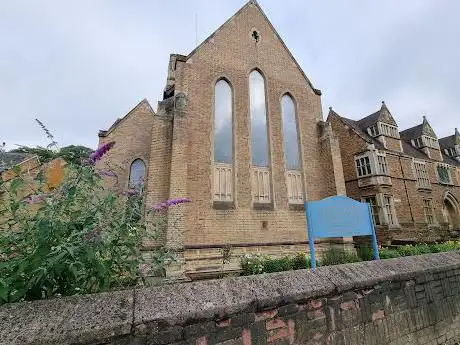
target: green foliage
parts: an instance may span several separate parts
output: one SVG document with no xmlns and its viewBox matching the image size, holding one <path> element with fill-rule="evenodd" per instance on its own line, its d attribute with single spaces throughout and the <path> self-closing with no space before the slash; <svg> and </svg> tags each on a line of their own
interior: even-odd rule
<svg viewBox="0 0 460 345">
<path fill-rule="evenodd" d="M 83 160 L 88 159 L 88 158 L 92 151 L 93 150 L 89 148 L 84 146 L 78 145 L 69 145 L 71 146 L 62 147 L 59 151 L 57 155 L 62 158 L 68 163 L 72 163 L 77 165 L 81 165 Z"/>
<path fill-rule="evenodd" d="M 380 259 L 388 259 L 400 257 L 401 255 L 396 249 L 386 248 L 381 248 L 379 251 Z"/>
<path fill-rule="evenodd" d="M 452 251 L 460 249 L 460 242 L 458 241 L 447 241 L 449 242 L 439 243 L 429 245 L 431 252 L 435 253 L 440 252 Z"/>
<path fill-rule="evenodd" d="M 310 256 L 304 254 L 304 253 L 300 253 L 298 254 L 292 258 L 292 269 L 294 270 L 311 268 L 311 260 Z M 318 263 L 317 261 L 317 266 L 319 266 Z"/>
<path fill-rule="evenodd" d="M 371 246 L 367 245 L 359 245 L 356 249 L 358 257 L 363 261 L 369 261 L 373 260 L 373 250 Z"/>
<path fill-rule="evenodd" d="M 56 152 L 52 150 L 38 146 L 34 148 L 30 147 L 22 146 L 21 147 L 16 149 L 10 150 L 10 152 L 17 153 L 25 153 L 33 155 L 37 155 L 41 163 L 46 163 L 56 158 L 57 156 Z"/>
<path fill-rule="evenodd" d="M 11 150 L 10 152 L 21 153 L 27 153 L 33 155 L 37 155 L 41 163 L 46 163 L 56 158 L 61 157 L 68 163 L 71 163 L 77 165 L 81 165 L 83 160 L 88 158 L 92 151 L 93 150 L 85 146 L 77 145 L 70 145 L 62 148 L 58 150 L 52 150 L 48 148 L 38 147 L 40 146 L 34 148 L 30 147 L 23 146 L 19 148 Z"/>
<path fill-rule="evenodd" d="M 421 250 L 420 250 L 418 245 L 402 245 L 404 246 L 399 246 L 398 245 L 397 250 L 400 254 L 400 256 L 409 256 L 422 254 Z"/>
<path fill-rule="evenodd" d="M 241 258 L 241 267 L 243 271 L 243 275 L 248 275 L 279 272 L 284 271 L 304 269 L 311 267 L 311 261 L 309 257 L 303 253 L 300 253 L 294 256 L 273 257 L 254 254 L 248 254 Z"/>
<path fill-rule="evenodd" d="M 322 257 L 321 262 L 323 266 L 342 264 L 348 263 L 352 263 L 361 261 L 357 255 L 353 253 L 340 248 L 331 247 L 327 249 L 322 253 Z"/>
<path fill-rule="evenodd" d="M 154 253 L 154 264 L 144 264 L 140 249 L 145 239 L 154 238 L 156 229 L 164 220 L 160 214 L 151 212 L 146 214 L 142 196 L 138 193 L 129 197 L 108 193 L 102 193 L 102 182 L 91 165 L 83 165 L 69 164 L 66 169 L 66 175 L 62 183 L 55 189 L 51 191 L 46 190 L 44 178 L 39 174 L 32 183 L 24 176 L 19 176 L 7 183 L 0 181 L 0 281 L 0 303 L 47 298 L 54 296 L 91 293 L 128 286 L 136 283 L 140 275 L 140 266 L 144 273 L 148 271 L 161 271 L 167 254 L 160 250 Z M 24 192 L 30 196 L 24 199 Z"/>
</svg>

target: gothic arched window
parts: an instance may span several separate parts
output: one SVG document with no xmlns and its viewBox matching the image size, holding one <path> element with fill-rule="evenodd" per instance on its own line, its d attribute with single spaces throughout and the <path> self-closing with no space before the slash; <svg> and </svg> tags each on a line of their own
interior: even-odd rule
<svg viewBox="0 0 460 345">
<path fill-rule="evenodd" d="M 146 166 L 143 160 L 139 159 L 135 159 L 132 163 L 130 167 L 129 182 L 129 187 L 132 188 L 142 188 L 145 182 Z"/>
<path fill-rule="evenodd" d="M 267 116 L 265 90 L 265 82 L 263 76 L 256 70 L 251 73 L 249 78 L 250 98 L 250 109 L 251 131 L 251 160 L 253 166 L 262 167 L 269 167 L 269 148 L 268 139 Z"/>
<path fill-rule="evenodd" d="M 216 83 L 215 87 L 214 110 L 214 161 L 218 163 L 223 163 L 232 164 L 233 160 L 232 147 L 232 91 L 228 82 L 222 79 Z"/>
<path fill-rule="evenodd" d="M 295 107 L 294 100 L 287 94 L 282 97 L 281 103 L 282 113 L 283 134 L 284 142 L 284 152 L 286 168 L 289 170 L 300 170 L 301 166 L 300 164 L 299 145 Z"/>
</svg>

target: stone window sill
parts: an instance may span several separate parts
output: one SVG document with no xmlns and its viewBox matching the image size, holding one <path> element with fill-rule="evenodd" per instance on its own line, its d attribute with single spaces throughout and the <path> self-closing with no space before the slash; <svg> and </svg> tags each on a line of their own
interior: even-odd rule
<svg viewBox="0 0 460 345">
<path fill-rule="evenodd" d="M 260 210 L 265 211 L 263 210 L 270 211 L 274 210 L 274 206 L 273 202 L 263 203 L 258 202 L 254 202 L 253 205 L 253 209 L 256 210 Z"/>
<path fill-rule="evenodd" d="M 301 204 L 296 204 L 290 203 L 289 206 L 289 210 L 292 211 L 305 211 L 305 208 L 303 203 Z"/>
<path fill-rule="evenodd" d="M 213 204 L 213 208 L 217 210 L 230 210 L 235 209 L 235 206 L 234 201 L 214 201 Z"/>
</svg>

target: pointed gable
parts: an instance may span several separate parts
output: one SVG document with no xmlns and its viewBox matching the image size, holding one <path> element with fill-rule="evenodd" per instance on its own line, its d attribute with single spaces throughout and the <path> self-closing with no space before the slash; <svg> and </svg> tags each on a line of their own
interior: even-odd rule
<svg viewBox="0 0 460 345">
<path fill-rule="evenodd" d="M 437 139 L 437 137 L 431 126 L 426 118 L 426 116 L 423 116 L 423 122 L 420 124 L 416 126 L 409 128 L 405 130 L 400 133 L 402 138 L 406 140 L 410 140 L 419 138 L 423 135 Z"/>
<path fill-rule="evenodd" d="M 429 136 L 437 139 L 437 137 L 434 131 L 426 118 L 426 116 L 423 116 L 422 131 L 423 135 Z"/>
<path fill-rule="evenodd" d="M 441 148 L 452 148 L 456 146 L 456 145 L 460 145 L 460 134 L 457 128 L 455 128 L 455 132 L 453 135 L 442 138 L 439 139 L 439 143 Z"/>
<path fill-rule="evenodd" d="M 331 118 L 335 117 L 339 120 L 345 125 L 352 129 L 354 133 L 355 133 L 365 141 L 370 144 L 374 144 L 375 147 L 379 149 L 383 149 L 384 148 L 381 142 L 375 139 L 368 134 L 367 131 L 363 130 L 360 125 L 359 122 L 342 116 L 340 115 L 336 112 L 330 107 L 327 121 L 330 122 Z"/>
<path fill-rule="evenodd" d="M 374 113 L 361 119 L 361 120 L 357 121 L 359 126 L 362 130 L 365 130 L 370 127 L 374 125 L 378 122 L 381 122 L 389 124 L 397 127 L 397 125 L 389 110 L 384 101 L 382 101 L 382 104 L 380 109 Z"/>
<path fill-rule="evenodd" d="M 99 133 L 99 137 L 104 137 L 108 135 L 115 129 L 124 121 L 128 118 L 132 116 L 140 111 L 151 113 L 153 116 L 155 113 L 153 109 L 150 105 L 146 98 L 142 100 L 124 116 L 122 118 L 118 118 L 107 130 L 100 130 Z"/>
<path fill-rule="evenodd" d="M 258 3 L 254 0 L 250 0 L 188 55 L 186 59 L 190 61 L 199 56 L 205 47 L 214 46 L 216 50 L 226 48 L 229 54 L 235 55 L 235 59 L 240 59 L 242 54 L 252 49 L 245 49 L 242 51 L 237 48 L 243 41 L 247 43 L 248 48 L 253 48 L 258 45 L 259 41 L 263 44 L 263 40 L 270 36 L 276 37 L 279 46 L 270 48 L 275 49 L 282 49 L 285 53 L 285 58 L 295 65 L 296 69 L 316 95 L 321 95 L 321 91 L 315 88 L 298 63 Z M 264 27 L 258 27 L 254 24 L 250 30 L 241 29 L 246 25 L 237 25 L 243 23 L 251 26 L 255 22 L 262 23 Z M 254 61 L 261 56 L 255 56 Z M 232 31 L 232 35 L 228 35 L 229 31 Z M 281 67 L 283 63 L 277 63 Z"/>
</svg>

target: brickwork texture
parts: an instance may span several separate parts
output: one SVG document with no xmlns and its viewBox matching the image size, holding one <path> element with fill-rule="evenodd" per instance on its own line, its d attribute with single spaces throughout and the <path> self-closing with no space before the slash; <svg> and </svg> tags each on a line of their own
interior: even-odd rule
<svg viewBox="0 0 460 345">
<path fill-rule="evenodd" d="M 51 345 L 72 344 L 91 345 L 96 344 L 121 345 L 174 344 L 218 345 L 331 344 L 394 345 L 457 344 L 460 340 L 460 253 L 443 253 L 319 268 L 314 272 L 307 270 L 172 285 L 42 301 L 11 304 L 0 307 L 0 345 L 19 345 L 44 344 Z"/>
</svg>

